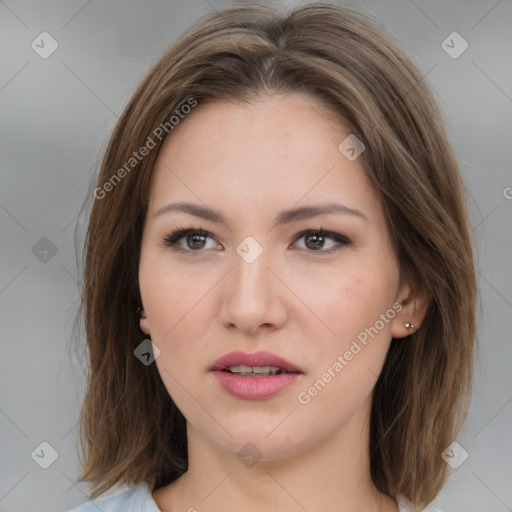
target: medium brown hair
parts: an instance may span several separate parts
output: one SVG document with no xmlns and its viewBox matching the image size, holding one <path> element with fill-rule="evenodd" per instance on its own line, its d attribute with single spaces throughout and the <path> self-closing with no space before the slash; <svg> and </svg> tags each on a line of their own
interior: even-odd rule
<svg viewBox="0 0 512 512">
<path fill-rule="evenodd" d="M 402 275 L 412 276 L 432 296 L 422 327 L 405 339 L 393 339 L 374 391 L 370 422 L 371 477 L 379 490 L 393 496 L 402 495 L 421 508 L 436 498 L 450 471 L 440 454 L 455 439 L 469 408 L 476 329 L 476 281 L 463 182 L 437 104 L 422 75 L 377 22 L 356 9 L 316 2 L 284 14 L 265 4 L 233 5 L 200 20 L 159 59 L 136 90 L 115 127 L 102 162 L 96 190 L 111 182 L 106 195 L 93 201 L 85 244 L 81 313 L 83 317 L 89 358 L 86 393 L 80 417 L 80 437 L 84 468 L 78 480 L 93 482 L 91 497 L 96 497 L 116 484 L 135 485 L 146 480 L 154 490 L 177 479 L 188 468 L 185 420 L 164 387 L 155 364 L 144 366 L 133 354 L 143 339 L 137 310 L 141 303 L 138 281 L 138 265 L 152 169 L 165 137 L 155 138 L 155 130 L 192 98 L 200 105 L 208 101 L 235 101 L 248 102 L 264 94 L 300 93 L 326 104 L 365 145 L 361 159 L 374 188 L 379 194 Z M 135 151 L 148 144 L 149 137 L 155 146 L 129 169 L 125 167 Z M 121 179 L 111 180 L 124 167 Z"/>
</svg>

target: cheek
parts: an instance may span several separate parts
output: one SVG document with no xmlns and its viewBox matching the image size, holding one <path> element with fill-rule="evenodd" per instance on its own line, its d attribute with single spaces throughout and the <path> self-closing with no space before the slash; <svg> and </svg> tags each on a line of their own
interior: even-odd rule
<svg viewBox="0 0 512 512">
<path fill-rule="evenodd" d="M 178 407 L 187 417 L 191 414 L 190 407 L 190 396 L 194 395 L 195 400 L 199 400 L 201 390 L 195 386 L 195 381 L 202 372 L 206 372 L 206 363 L 201 341 L 205 336 L 209 322 L 205 307 L 207 303 L 203 297 L 207 291 L 207 285 L 196 282 L 192 285 L 189 280 L 174 274 L 163 275 L 155 271 L 152 276 L 148 275 L 145 284 L 141 283 L 141 293 L 146 304 L 150 326 L 152 342 L 159 348 L 160 354 L 155 363 L 167 391 Z"/>
<path fill-rule="evenodd" d="M 139 283 L 142 300 L 148 317 L 150 328 L 150 335 L 153 342 L 160 350 L 160 356 L 155 360 L 164 381 L 174 387 L 173 379 L 165 375 L 166 371 L 173 376 L 178 377 L 184 368 L 197 367 L 202 360 L 198 341 L 202 338 L 201 333 L 207 328 L 208 318 L 205 308 L 207 304 L 205 296 L 214 283 L 211 276 L 203 280 L 185 275 L 173 269 L 165 257 L 156 256 L 149 251 L 141 254 L 141 262 L 139 270 Z"/>
<path fill-rule="evenodd" d="M 333 343 L 339 347 L 348 343 L 366 329 L 371 327 L 393 304 L 398 277 L 398 271 L 392 266 L 373 267 L 361 265 L 352 267 L 349 272 L 339 272 L 338 276 L 333 276 L 324 279 L 322 283 L 313 289 L 308 289 L 308 285 L 304 285 L 302 293 L 307 299 L 312 309 L 331 331 Z M 384 326 L 379 323 L 380 330 L 387 336 L 391 331 L 390 323 L 386 322 Z"/>
<path fill-rule="evenodd" d="M 213 276 L 204 275 L 203 279 L 195 273 L 177 266 L 166 253 L 149 248 L 144 251 L 143 247 L 139 270 L 139 283 L 142 300 L 150 321 L 152 335 L 161 339 L 169 336 L 192 316 L 196 314 L 195 310 L 200 305 L 201 299 L 214 284 Z"/>
<path fill-rule="evenodd" d="M 315 338 L 318 342 L 314 348 L 310 345 L 305 347 L 312 356 L 312 370 L 299 391 L 303 393 L 299 402 L 303 404 L 309 400 L 311 405 L 302 406 L 307 411 L 315 410 L 315 417 L 332 418 L 327 423 L 331 425 L 338 425 L 354 413 L 368 397 L 374 387 L 383 366 L 391 340 L 391 321 L 395 314 L 392 308 L 398 276 L 391 267 L 372 271 L 363 265 L 359 271 L 353 270 L 324 288 L 324 293 L 316 295 L 316 309 L 313 308 L 334 333 Z"/>
<path fill-rule="evenodd" d="M 391 341 L 391 321 L 396 312 L 392 309 L 398 280 L 398 269 L 392 258 L 379 265 L 362 263 L 352 266 L 350 271 L 324 282 L 323 293 L 315 293 L 316 305 L 312 308 L 334 333 L 324 330 L 328 334 L 318 338 L 319 344 L 311 351 L 314 360 L 313 371 L 302 389 L 308 395 L 310 389 L 319 415 L 338 416 L 342 419 L 361 404 L 368 396 L 375 384 L 383 366 Z M 341 407 L 332 409 L 333 403 L 339 403 Z"/>
</svg>

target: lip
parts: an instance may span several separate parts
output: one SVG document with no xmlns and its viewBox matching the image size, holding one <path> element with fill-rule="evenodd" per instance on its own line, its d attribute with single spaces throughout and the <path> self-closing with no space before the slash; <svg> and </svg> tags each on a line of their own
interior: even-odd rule
<svg viewBox="0 0 512 512">
<path fill-rule="evenodd" d="M 273 366 L 291 372 L 303 373 L 301 369 L 285 359 L 270 352 L 266 351 L 262 351 L 251 353 L 240 351 L 235 351 L 224 355 L 215 362 L 210 369 L 212 371 L 220 371 L 226 368 L 237 365 L 258 366 Z M 259 378 L 264 380 L 264 377 Z"/>
<path fill-rule="evenodd" d="M 281 357 L 269 352 L 263 352 L 249 353 L 240 351 L 236 351 L 227 354 L 218 359 L 210 369 L 224 390 L 231 395 L 241 399 L 252 400 L 265 400 L 277 394 L 300 379 L 303 373 L 298 367 Z M 285 373 L 263 377 L 246 377 L 238 376 L 222 370 L 228 367 L 242 364 L 249 366 L 274 366 L 292 373 Z"/>
</svg>

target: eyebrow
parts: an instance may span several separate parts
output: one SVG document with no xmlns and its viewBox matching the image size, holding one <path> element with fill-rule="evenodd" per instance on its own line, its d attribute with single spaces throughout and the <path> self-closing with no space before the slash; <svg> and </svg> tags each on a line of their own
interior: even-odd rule
<svg viewBox="0 0 512 512">
<path fill-rule="evenodd" d="M 277 214 L 274 220 L 274 224 L 287 224 L 304 219 L 326 214 L 339 214 L 350 215 L 358 217 L 368 221 L 368 219 L 361 211 L 336 203 L 326 203 L 324 204 L 310 205 L 282 211 Z M 186 202 L 172 202 L 159 209 L 153 216 L 157 217 L 167 213 L 176 211 L 185 213 L 214 222 L 226 224 L 225 218 L 220 212 L 198 204 Z"/>
</svg>

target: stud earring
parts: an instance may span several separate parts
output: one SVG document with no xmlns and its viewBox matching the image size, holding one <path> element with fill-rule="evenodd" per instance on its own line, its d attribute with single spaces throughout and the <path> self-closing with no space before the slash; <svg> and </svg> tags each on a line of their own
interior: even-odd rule
<svg viewBox="0 0 512 512">
<path fill-rule="evenodd" d="M 414 329 L 415 327 L 412 323 L 408 322 L 404 322 L 405 327 L 408 329 Z"/>
</svg>

